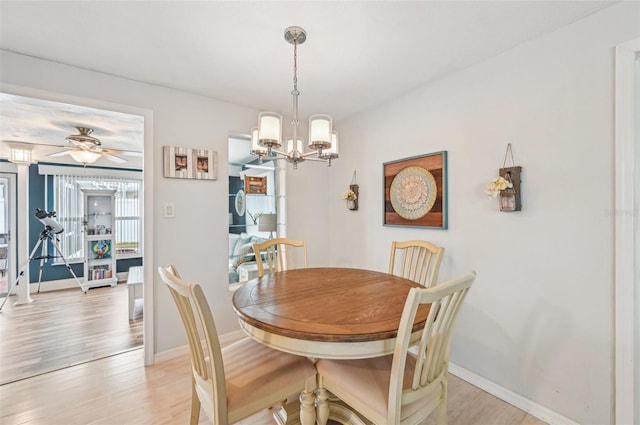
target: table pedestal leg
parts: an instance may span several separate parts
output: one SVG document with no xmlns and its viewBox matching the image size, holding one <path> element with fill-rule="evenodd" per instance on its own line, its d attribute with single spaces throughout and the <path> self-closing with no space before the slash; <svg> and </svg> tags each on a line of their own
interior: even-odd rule
<svg viewBox="0 0 640 425">
<path fill-rule="evenodd" d="M 317 417 L 317 421 L 318 425 L 326 425 L 329 418 L 329 412 L 328 395 L 327 391 L 323 388 L 318 388 L 316 391 L 316 399 Z"/>
<path fill-rule="evenodd" d="M 315 406 L 315 399 L 313 390 L 306 390 L 301 393 L 299 398 L 300 402 L 300 421 L 302 425 L 314 425 L 316 417 Z"/>
</svg>

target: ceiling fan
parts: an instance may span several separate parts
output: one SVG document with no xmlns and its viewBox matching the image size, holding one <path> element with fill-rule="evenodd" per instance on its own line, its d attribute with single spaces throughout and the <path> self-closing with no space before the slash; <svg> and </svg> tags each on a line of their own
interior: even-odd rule
<svg viewBox="0 0 640 425">
<path fill-rule="evenodd" d="M 117 163 L 125 163 L 127 160 L 119 156 L 114 155 L 114 153 L 135 155 L 140 153 L 134 152 L 128 152 L 103 148 L 99 139 L 90 135 L 93 131 L 93 129 L 86 127 L 77 126 L 78 134 L 73 134 L 66 137 L 66 139 L 73 147 L 69 149 L 46 155 L 52 157 L 57 157 L 69 155 L 76 161 L 84 164 L 93 163 L 102 156 L 111 161 Z"/>
</svg>

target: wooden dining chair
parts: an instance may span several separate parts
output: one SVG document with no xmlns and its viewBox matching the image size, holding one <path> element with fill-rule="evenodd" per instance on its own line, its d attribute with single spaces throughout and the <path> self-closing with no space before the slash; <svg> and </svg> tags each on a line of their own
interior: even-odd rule
<svg viewBox="0 0 640 425">
<path fill-rule="evenodd" d="M 444 252 L 444 248 L 435 245 L 427 241 L 417 240 L 410 240 L 402 242 L 393 241 L 390 254 L 389 273 L 412 280 L 428 288 L 437 284 L 438 273 Z"/>
<path fill-rule="evenodd" d="M 447 424 L 447 395 L 449 358 L 452 332 L 461 306 L 476 275 L 474 271 L 464 276 L 430 288 L 412 288 L 406 300 L 399 326 L 393 354 L 382 357 L 353 360 L 333 360 L 321 359 L 316 362 L 319 389 L 318 400 L 326 400 L 327 390 L 340 399 L 363 416 L 377 425 L 399 425 L 420 424 L 433 411 L 437 409 L 437 424 L 442 425 Z M 431 304 L 415 353 L 408 352 L 416 314 L 422 304 Z M 324 407 L 320 405 L 317 410 L 319 418 Z"/>
<path fill-rule="evenodd" d="M 265 272 L 265 262 L 266 264 L 266 269 L 272 272 L 283 271 L 307 267 L 307 256 L 306 241 L 286 238 L 274 238 L 261 243 L 254 243 L 254 249 L 258 270 L 258 277 L 264 276 Z"/>
<path fill-rule="evenodd" d="M 181 279 L 173 266 L 157 268 L 162 280 L 167 284 L 177 306 L 187 334 L 192 360 L 192 397 L 190 425 L 198 424 L 201 407 L 214 425 L 224 425 L 231 424 L 282 401 L 294 393 L 304 392 L 309 405 L 313 407 L 313 394 L 316 384 L 316 371 L 310 359 L 274 350 L 247 337 L 221 349 L 213 316 L 201 287 L 196 283 L 186 282 Z"/>
</svg>

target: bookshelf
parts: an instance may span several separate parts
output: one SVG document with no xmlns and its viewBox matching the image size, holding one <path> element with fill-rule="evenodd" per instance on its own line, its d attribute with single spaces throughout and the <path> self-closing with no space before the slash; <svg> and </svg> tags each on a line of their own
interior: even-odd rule
<svg viewBox="0 0 640 425">
<path fill-rule="evenodd" d="M 115 190 L 89 190 L 83 189 L 84 211 L 84 286 L 88 288 L 104 286 L 110 286 L 115 287 L 117 283 L 115 251 Z"/>
</svg>

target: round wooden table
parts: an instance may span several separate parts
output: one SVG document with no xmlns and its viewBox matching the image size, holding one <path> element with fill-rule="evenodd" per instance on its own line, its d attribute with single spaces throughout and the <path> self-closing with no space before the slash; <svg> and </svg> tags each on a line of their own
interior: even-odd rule
<svg viewBox="0 0 640 425">
<path fill-rule="evenodd" d="M 252 338 L 275 349 L 312 358 L 345 359 L 355 359 L 382 356 L 393 352 L 399 323 L 409 290 L 413 287 L 423 287 L 418 283 L 382 272 L 347 268 L 307 268 L 274 273 L 249 281 L 238 289 L 233 296 L 233 306 L 239 318 L 241 328 Z M 323 400 L 318 403 L 318 423 L 326 423 L 327 417 L 359 423 L 344 406 L 334 403 L 327 404 L 326 395 L 322 395 Z M 416 340 L 428 314 L 429 305 L 420 307 L 415 321 L 414 332 Z M 300 400 L 309 399 L 310 395 L 303 393 Z"/>
<path fill-rule="evenodd" d="M 375 357 L 392 353 L 399 322 L 409 290 L 413 287 L 422 287 L 418 283 L 382 272 L 345 268 L 309 268 L 274 273 L 249 281 L 237 290 L 233 298 L 233 304 L 242 328 L 253 338 L 275 349 L 315 358 L 348 359 Z M 423 306 L 416 318 L 416 332 L 425 320 L 428 313 L 428 306 Z"/>
</svg>

